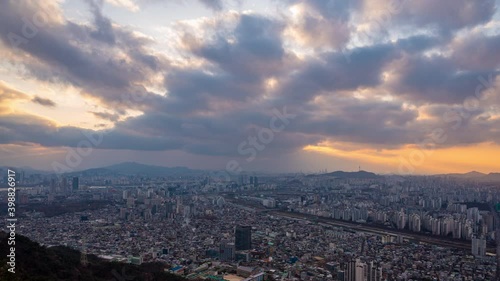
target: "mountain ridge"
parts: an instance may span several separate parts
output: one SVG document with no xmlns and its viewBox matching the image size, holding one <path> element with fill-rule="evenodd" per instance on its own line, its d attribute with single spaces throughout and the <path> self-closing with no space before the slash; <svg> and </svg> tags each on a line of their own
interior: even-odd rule
<svg viewBox="0 0 500 281">
<path fill-rule="evenodd" d="M 71 172 L 70 174 L 103 173 L 113 173 L 127 175 L 161 176 L 188 175 L 198 174 L 202 174 L 203 171 L 180 166 L 170 167 L 144 164 L 135 162 L 123 162 L 103 167 L 88 169 L 80 171 Z"/>
<path fill-rule="evenodd" d="M 361 171 L 351 172 L 339 171 L 341 170 L 337 171 L 336 171 L 328 173 L 309 175 L 307 176 L 318 176 L 323 177 L 328 176 L 332 176 L 336 178 L 349 179 L 375 179 L 382 178 L 383 176 L 375 174 L 376 173 L 360 170 Z"/>
<path fill-rule="evenodd" d="M 65 174 L 74 175 L 90 173 L 105 174 L 110 174 L 115 173 L 127 175 L 141 175 L 150 176 L 189 175 L 198 174 L 200 175 L 211 171 L 195 169 L 183 166 L 166 166 L 146 164 L 133 161 L 126 161 L 105 166 L 72 171 Z M 482 179 L 500 181 L 500 173 L 496 172 L 484 173 L 476 171 L 469 171 L 471 172 L 461 173 L 435 174 L 421 175 L 424 176 L 445 177 L 449 177 L 467 179 Z M 385 175 L 362 170 L 350 172 L 339 170 L 334 172 L 319 174 L 310 174 L 306 176 L 333 176 L 341 178 L 379 178 Z M 16 167 L 11 167 L 0 165 L 0 170 L 14 169 L 29 174 L 52 174 L 55 172 L 35 169 L 28 166 Z"/>
<path fill-rule="evenodd" d="M 487 174 L 475 171 L 470 171 L 472 172 L 462 173 L 458 173 L 440 174 L 434 175 L 432 176 L 439 177 L 447 177 L 463 179 L 475 180 L 485 182 L 500 182 L 500 173 L 495 172 L 491 172 Z"/>
</svg>

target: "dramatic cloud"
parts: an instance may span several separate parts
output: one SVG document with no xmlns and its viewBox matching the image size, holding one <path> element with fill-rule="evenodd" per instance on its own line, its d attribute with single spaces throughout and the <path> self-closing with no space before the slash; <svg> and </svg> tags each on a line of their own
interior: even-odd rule
<svg viewBox="0 0 500 281">
<path fill-rule="evenodd" d="M 48 107 L 55 107 L 56 105 L 56 103 L 49 99 L 44 98 L 37 96 L 35 96 L 31 101 L 40 105 Z"/>
<path fill-rule="evenodd" d="M 466 27 L 471 27 L 479 24 L 489 22 L 496 11 L 495 0 L 474 1 L 462 0 L 445 0 L 439 1 L 425 0 L 419 1 L 404 1 L 402 12 L 399 14 L 398 19 L 400 23 L 411 23 L 418 27 L 423 27 L 438 28 L 441 32 L 446 33 Z"/>
<path fill-rule="evenodd" d="M 46 6 L 33 1 L 0 0 L 0 48 L 5 61 L 0 68 L 5 73 L 11 73 L 6 83 L 0 83 L 0 144 L 9 145 L 54 147 L 74 147 L 89 134 L 100 135 L 104 138 L 96 149 L 124 149 L 132 151 L 165 151 L 226 159 L 249 156 L 248 140 L 269 131 L 279 116 L 290 114 L 295 118 L 283 123 L 283 129 L 274 133 L 263 149 L 258 149 L 260 159 L 276 159 L 308 149 L 358 149 L 362 147 L 376 151 L 405 149 L 427 138 L 438 128 L 446 134 L 446 141 L 433 144 L 438 148 L 451 148 L 477 144 L 500 145 L 500 76 L 500 34 L 491 27 L 498 14 L 495 1 L 456 1 L 354 0 L 269 1 L 266 11 L 281 8 L 282 12 L 257 13 L 241 3 L 242 9 L 228 9 L 228 2 L 207 0 L 178 2 L 195 6 L 204 16 L 175 15 L 168 24 L 145 11 L 152 7 L 160 9 L 166 1 L 134 1 L 125 0 L 85 1 L 89 17 L 82 19 L 69 17 L 58 1 L 49 1 Z M 57 121 L 73 110 L 79 110 L 93 121 L 84 128 L 82 124 L 60 125 Z M 22 80 L 39 85 L 48 93 L 51 86 L 58 86 L 58 99 L 41 94 L 37 91 L 23 93 L 13 88 L 27 90 L 28 86 L 15 87 Z M 132 19 L 130 25 L 119 24 L 120 13 L 106 13 L 118 6 L 123 13 L 134 12 L 138 19 Z M 23 110 L 22 103 L 43 105 L 33 113 Z M 143 2 L 148 2 L 148 9 L 140 7 Z"/>
<path fill-rule="evenodd" d="M 115 110 L 123 110 L 142 106 L 137 102 L 155 94 L 147 91 L 145 87 L 153 83 L 150 79 L 155 76 L 162 65 L 161 70 L 166 69 L 167 62 L 164 58 L 152 55 L 146 52 L 147 39 L 142 38 L 123 28 L 113 27 L 109 19 L 102 15 L 99 5 L 92 1 L 88 1 L 94 18 L 94 26 L 92 27 L 67 21 L 61 23 L 57 22 L 39 27 L 33 26 L 33 37 L 12 46 L 12 34 L 22 35 L 25 30 L 26 23 L 24 19 L 31 19 L 37 14 L 44 18 L 52 12 L 42 8 L 38 11 L 30 2 L 4 1 L 6 9 L 2 9 L 0 13 L 1 30 L 0 37 L 8 49 L 12 47 L 16 55 L 11 59 L 18 63 L 22 63 L 33 76 L 41 80 L 51 82 L 58 81 L 82 88 L 86 94 L 97 98 Z M 29 57 L 22 55 L 29 53 Z"/>
<path fill-rule="evenodd" d="M 28 95 L 22 92 L 13 89 L 6 85 L 0 81 L 0 117 L 2 115 L 1 114 L 5 114 L 11 111 L 11 103 L 15 101 L 24 100 L 29 99 Z"/>
<path fill-rule="evenodd" d="M 215 11 L 220 11 L 223 9 L 223 5 L 222 0 L 199 0 L 200 2 L 201 3 L 207 7 Z"/>
<path fill-rule="evenodd" d="M 463 102 L 469 96 L 475 96 L 480 97 L 482 92 L 485 88 L 479 88 L 481 85 L 481 77 L 487 77 L 489 73 L 496 76 L 497 72 L 488 72 L 484 71 L 480 72 L 464 71 L 460 71 L 448 58 L 440 56 L 427 57 L 423 56 L 406 56 L 394 64 L 394 69 L 395 83 L 393 91 L 399 94 L 405 95 L 417 102 L 428 102 L 447 103 L 454 104 Z"/>
<path fill-rule="evenodd" d="M 287 33 L 296 41 L 307 47 L 320 48 L 341 48 L 350 40 L 351 27 L 349 26 L 351 1 L 339 1 L 335 0 L 321 1 L 299 1 L 290 7 L 292 14 L 290 19 L 291 23 L 288 28 Z"/>
<path fill-rule="evenodd" d="M 381 83 L 381 74 L 384 64 L 397 56 L 397 51 L 392 45 L 380 45 L 364 48 L 360 48 L 353 50 L 348 61 L 342 52 L 326 53 L 320 54 L 318 58 L 307 61 L 285 80 L 282 84 L 280 91 L 283 96 L 281 99 L 290 100 L 306 101 L 326 92 L 342 90 L 354 90 L 361 87 L 375 87 Z"/>
<path fill-rule="evenodd" d="M 29 97 L 26 94 L 11 88 L 0 81 L 0 101 L 4 104 L 5 104 L 11 100 L 26 99 Z"/>
<path fill-rule="evenodd" d="M 500 45 L 500 35 L 492 36 L 487 36 L 480 34 L 472 34 L 469 36 L 456 39 L 451 46 L 453 49 L 453 59 L 461 70 L 478 71 L 489 71 L 493 69 L 498 69 L 500 58 L 500 54 L 497 49 Z"/>
<path fill-rule="evenodd" d="M 119 115 L 117 114 L 113 114 L 105 112 L 89 112 L 91 113 L 99 118 L 110 121 L 115 122 L 119 120 Z"/>
</svg>

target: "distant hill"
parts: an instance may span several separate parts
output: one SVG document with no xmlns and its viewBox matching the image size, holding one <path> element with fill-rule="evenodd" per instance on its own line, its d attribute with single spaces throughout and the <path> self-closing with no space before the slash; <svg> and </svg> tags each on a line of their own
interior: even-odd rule
<svg viewBox="0 0 500 281">
<path fill-rule="evenodd" d="M 467 177 L 482 177 L 486 175 L 486 174 L 480 172 L 474 171 L 473 171 L 463 174 Z"/>
<path fill-rule="evenodd" d="M 474 171 L 470 171 L 472 172 L 464 173 L 454 173 L 438 175 L 436 176 L 444 176 L 460 178 L 477 178 L 486 176 L 486 174 L 480 172 Z"/>
<path fill-rule="evenodd" d="M 49 281 L 69 280 L 67 281 L 80 280 L 107 281 L 112 280 L 158 280 L 179 281 L 187 279 L 165 272 L 162 264 L 156 263 L 143 264 L 139 266 L 125 263 L 109 262 L 101 259 L 94 255 L 88 255 L 88 266 L 82 266 L 80 262 L 81 252 L 64 246 L 58 246 L 49 248 L 41 246 L 37 243 L 32 241 L 26 237 L 20 235 L 16 235 L 15 255 L 16 259 L 15 270 L 14 274 L 7 271 L 8 267 L 7 260 L 8 250 L 11 246 L 7 244 L 7 233 L 0 231 L 0 280 L 7 281 L 45 280 Z"/>
<path fill-rule="evenodd" d="M 69 174 L 88 174 L 107 175 L 112 174 L 131 175 L 154 176 L 178 176 L 193 175 L 202 174 L 204 171 L 190 169 L 186 167 L 167 167 L 161 166 L 149 165 L 133 162 L 125 162 L 121 163 L 99 168 L 95 168 L 71 173 Z"/>
<path fill-rule="evenodd" d="M 491 173 L 487 174 L 475 171 L 471 171 L 473 172 L 463 173 L 464 174 L 459 173 L 443 174 L 436 175 L 434 176 L 443 177 L 448 177 L 460 179 L 466 179 L 478 181 L 483 182 L 500 182 L 500 173 Z"/>
<path fill-rule="evenodd" d="M 500 182 L 500 173 L 490 173 L 483 178 L 487 181 L 497 182 Z"/>
<path fill-rule="evenodd" d="M 374 173 L 365 171 L 349 172 L 340 171 L 336 171 L 334 172 L 316 175 L 308 175 L 311 176 L 328 176 L 343 179 L 379 179 L 383 177 Z"/>
</svg>

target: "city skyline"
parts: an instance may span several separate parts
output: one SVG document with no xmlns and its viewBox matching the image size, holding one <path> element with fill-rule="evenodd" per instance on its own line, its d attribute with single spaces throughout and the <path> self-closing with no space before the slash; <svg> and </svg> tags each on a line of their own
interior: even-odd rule
<svg viewBox="0 0 500 281">
<path fill-rule="evenodd" d="M 500 80 L 499 76 L 500 14 L 497 1 L 392 1 L 228 1 L 163 1 L 159 0 L 49 1 L 43 5 L 35 1 L 3 1 L 0 16 L 0 49 L 3 58 L 0 67 L 0 156 L 3 166 L 27 166 L 42 170 L 54 170 L 60 163 L 75 171 L 132 161 L 151 165 L 180 166 L 206 170 L 236 168 L 245 171 L 287 172 L 329 170 L 356 171 L 360 165 L 363 170 L 386 174 L 434 174 L 477 171 L 485 173 L 500 172 L 500 164 L 494 155 L 500 155 Z M 80 161 L 69 162 L 76 154 Z"/>
<path fill-rule="evenodd" d="M 418 173 L 406 174 L 377 172 L 366 170 L 359 166 L 349 170 L 334 169 L 304 170 L 280 172 L 271 172 L 263 170 L 246 170 L 234 171 L 222 169 L 199 169 L 183 166 L 167 166 L 142 163 L 134 161 L 127 161 L 104 166 L 95 166 L 84 168 L 72 169 L 66 172 L 49 169 L 45 170 L 41 169 L 36 169 L 29 166 L 0 166 L 0 169 L 14 169 L 18 172 L 30 175 L 40 173 L 48 175 L 57 175 L 63 178 L 72 175 L 78 175 L 78 173 L 103 169 L 109 169 L 117 174 L 132 175 L 137 175 L 141 173 L 157 176 L 161 175 L 162 169 L 179 169 L 175 172 L 164 172 L 166 176 L 174 173 L 178 173 L 188 175 L 192 175 L 196 174 L 201 175 L 209 175 L 215 178 L 224 177 L 238 178 L 242 175 L 250 176 L 255 175 L 273 175 L 300 174 L 307 175 L 339 173 L 356 174 L 357 172 L 388 176 L 445 176 L 447 175 L 461 177 L 465 179 L 478 179 L 485 176 L 491 175 L 494 183 L 500 181 L 497 177 L 500 173 L 496 172 L 486 173 L 479 172 L 474 170 L 466 172 L 434 173 Z M 129 171 L 134 167 L 139 170 L 135 172 Z M 152 173 L 147 169 L 155 169 Z"/>
</svg>

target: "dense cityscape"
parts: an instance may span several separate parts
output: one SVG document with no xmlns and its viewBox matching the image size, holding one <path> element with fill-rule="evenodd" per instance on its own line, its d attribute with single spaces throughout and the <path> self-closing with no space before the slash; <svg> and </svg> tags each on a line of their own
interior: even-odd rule
<svg viewBox="0 0 500 281">
<path fill-rule="evenodd" d="M 17 201 L 20 213 L 18 233 L 46 246 L 64 245 L 108 260 L 136 264 L 161 261 L 167 271 L 192 280 L 477 280 L 493 280 L 496 273 L 495 231 L 498 224 L 495 210 L 489 207 L 500 201 L 499 183 L 483 182 L 478 178 L 465 178 L 451 175 L 402 177 L 377 175 L 366 171 L 305 174 L 241 174 L 225 180 L 214 173 L 161 177 L 145 177 L 111 173 L 106 175 L 90 170 L 78 174 L 57 176 L 37 174 L 25 175 L 18 185 Z M 1 201 L 6 202 L 8 193 L 4 190 Z"/>
</svg>

